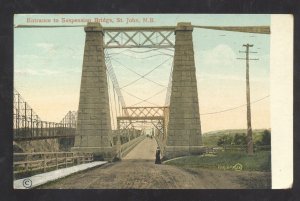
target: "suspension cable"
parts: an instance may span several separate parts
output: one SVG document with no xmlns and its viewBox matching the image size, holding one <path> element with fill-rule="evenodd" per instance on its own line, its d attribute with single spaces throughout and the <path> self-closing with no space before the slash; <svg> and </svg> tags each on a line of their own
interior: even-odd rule
<svg viewBox="0 0 300 201">
<path fill-rule="evenodd" d="M 153 72 L 153 71 L 161 66 L 169 60 L 171 59 L 169 58 L 167 59 L 154 68 L 148 72 L 146 74 L 142 75 L 131 69 L 127 67 L 117 60 L 113 58 L 111 59 L 115 61 L 118 63 L 123 67 L 141 77 L 125 85 L 120 88 L 121 89 L 133 84 L 134 83 L 141 79 L 145 79 L 158 85 L 162 87 L 167 87 L 159 83 L 148 78 L 146 78 L 146 76 Z"/>
<path fill-rule="evenodd" d="M 144 102 L 149 100 L 150 99 L 163 92 L 167 89 L 165 87 L 164 89 L 159 91 L 151 96 L 145 99 L 144 99 L 141 101 L 130 106 L 128 107 L 132 107 Z"/>
<path fill-rule="evenodd" d="M 167 89 L 166 97 L 165 101 L 165 105 L 169 105 L 170 103 L 171 90 L 172 86 L 172 78 L 173 72 L 174 60 L 173 60 L 170 73 L 169 77 L 169 81 Z"/>
<path fill-rule="evenodd" d="M 136 74 L 137 75 L 142 77 L 143 75 L 140 74 L 135 71 L 134 71 L 131 69 L 123 65 L 122 63 L 115 59 L 112 59 L 121 65 L 123 67 Z M 153 80 L 146 77 L 143 77 L 144 79 L 153 83 L 159 86 L 167 88 L 166 87 L 166 86 L 159 83 Z"/>
<path fill-rule="evenodd" d="M 111 114 L 112 121 L 113 127 L 115 127 L 114 118 L 112 107 L 112 98 L 109 96 L 111 96 L 110 89 L 111 88 L 110 85 L 110 81 L 109 76 L 107 76 L 108 78 L 108 93 L 109 103 Z"/>
<path fill-rule="evenodd" d="M 145 57 L 137 57 L 130 55 L 126 54 L 122 54 L 128 57 L 130 57 L 136 59 L 146 59 L 158 56 L 168 56 L 173 57 L 173 55 L 165 53 L 162 53 L 158 54 L 152 55 Z"/>
<path fill-rule="evenodd" d="M 144 100 L 128 92 L 123 89 L 122 90 L 122 91 L 128 94 L 128 95 L 138 99 L 144 102 L 146 102 L 153 105 L 158 106 L 160 106 L 156 104 L 148 101 L 146 100 Z"/>
<path fill-rule="evenodd" d="M 115 94 L 116 94 L 114 87 L 113 89 L 114 101 L 115 109 L 116 119 L 118 115 L 117 114 L 117 105 L 116 98 Z M 119 125 L 116 125 L 116 130 L 118 126 Z M 118 124 L 117 122 L 116 124 Z"/>
<path fill-rule="evenodd" d="M 125 108 L 125 102 L 119 86 L 118 81 L 114 72 L 111 61 L 110 57 L 108 53 L 105 48 L 105 55 L 107 55 L 107 59 L 105 59 L 107 68 L 107 71 L 109 75 L 112 80 L 113 86 L 116 91 L 116 92 L 118 96 L 118 98 L 123 108 L 124 106 Z"/>
<path fill-rule="evenodd" d="M 157 51 L 161 49 L 162 48 L 151 48 L 153 49 L 142 51 L 137 51 L 130 49 L 128 49 L 128 51 L 136 53 L 145 53 L 153 51 Z M 172 50 L 173 48 L 164 48 L 164 50 L 172 51 L 173 52 L 173 50 Z"/>
<path fill-rule="evenodd" d="M 113 53 L 109 53 L 108 57 L 112 55 L 116 55 L 121 54 L 124 52 L 129 51 L 129 49 L 125 49 L 125 50 L 119 52 Z M 105 50 L 106 50 L 106 49 L 105 48 Z"/>
</svg>

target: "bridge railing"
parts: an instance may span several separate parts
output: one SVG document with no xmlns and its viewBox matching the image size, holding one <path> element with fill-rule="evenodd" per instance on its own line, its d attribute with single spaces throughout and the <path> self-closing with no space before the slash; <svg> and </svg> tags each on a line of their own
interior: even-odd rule
<svg viewBox="0 0 300 201">
<path fill-rule="evenodd" d="M 57 169 L 69 167 L 75 165 L 92 162 L 93 160 L 93 153 L 85 153 L 63 152 L 34 152 L 32 153 L 14 153 L 13 170 L 14 175 L 21 174 L 27 174 L 51 171 Z"/>
<path fill-rule="evenodd" d="M 36 139 L 52 138 L 63 137 L 74 137 L 75 133 L 75 128 L 70 127 L 67 125 L 61 123 L 47 122 L 41 121 L 34 124 L 33 123 L 32 127 L 15 128 L 14 131 L 14 140 L 19 141 L 17 140 Z"/>
</svg>

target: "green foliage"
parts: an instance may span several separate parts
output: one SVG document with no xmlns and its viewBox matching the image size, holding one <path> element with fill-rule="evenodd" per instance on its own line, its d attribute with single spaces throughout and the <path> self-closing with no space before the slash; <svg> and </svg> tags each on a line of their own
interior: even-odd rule
<svg viewBox="0 0 300 201">
<path fill-rule="evenodd" d="M 215 131 L 207 133 L 204 133 L 202 136 L 203 144 L 206 146 L 217 146 L 218 144 L 218 142 L 222 136 L 227 135 L 231 136 L 234 140 L 235 135 L 237 134 L 246 136 L 246 130 L 244 129 L 233 129 L 229 130 L 225 130 Z M 259 144 L 265 131 L 267 130 L 263 129 L 254 129 L 253 132 L 253 138 L 254 144 L 261 145 Z M 269 130 L 266 131 L 270 132 Z"/>
<path fill-rule="evenodd" d="M 259 141 L 259 144 L 262 145 L 270 145 L 271 143 L 271 132 L 269 130 L 265 130 L 262 135 L 261 141 Z"/>
<path fill-rule="evenodd" d="M 180 166 L 187 167 L 195 167 L 219 169 L 224 170 L 223 167 L 225 167 L 228 171 L 232 167 L 238 163 L 242 165 L 242 170 L 251 171 L 262 171 L 271 172 L 271 151 L 261 151 L 255 153 L 251 157 L 244 152 L 219 152 L 213 157 L 210 155 L 206 155 L 190 156 L 182 157 L 165 162 L 165 164 L 170 165 Z"/>
<path fill-rule="evenodd" d="M 237 133 L 237 135 L 236 133 L 233 140 L 233 144 L 236 145 L 245 145 L 247 144 L 247 140 L 246 135 L 242 133 L 242 134 Z"/>
<path fill-rule="evenodd" d="M 242 133 L 240 134 L 241 133 L 236 133 L 233 138 L 232 135 L 223 135 L 219 137 L 217 144 L 219 146 L 236 145 L 246 145 L 247 143 L 246 135 Z"/>
<path fill-rule="evenodd" d="M 233 140 L 232 136 L 228 135 L 224 135 L 220 137 L 217 143 L 218 146 L 231 145 Z"/>
</svg>

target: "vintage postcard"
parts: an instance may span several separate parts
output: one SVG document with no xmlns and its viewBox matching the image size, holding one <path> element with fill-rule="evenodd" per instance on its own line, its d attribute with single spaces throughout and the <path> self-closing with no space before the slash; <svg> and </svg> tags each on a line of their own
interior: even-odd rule
<svg viewBox="0 0 300 201">
<path fill-rule="evenodd" d="M 13 172 L 15 189 L 234 189 L 256 189 L 291 188 L 293 183 L 293 140 L 293 82 L 293 15 L 249 14 L 61 14 L 16 14 L 14 18 L 14 111 Z"/>
</svg>

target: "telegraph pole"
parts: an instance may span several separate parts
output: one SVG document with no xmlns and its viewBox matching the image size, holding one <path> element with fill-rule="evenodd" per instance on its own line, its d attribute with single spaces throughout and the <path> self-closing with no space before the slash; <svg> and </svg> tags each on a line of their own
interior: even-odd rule
<svg viewBox="0 0 300 201">
<path fill-rule="evenodd" d="M 250 95 L 250 91 L 249 72 L 249 60 L 259 60 L 257 59 L 250 59 L 249 57 L 249 53 L 256 53 L 258 52 L 250 52 L 249 49 L 249 48 L 254 46 L 249 44 L 245 44 L 242 46 L 246 48 L 246 51 L 238 51 L 241 53 L 246 53 L 246 58 L 237 58 L 239 59 L 246 60 L 246 91 L 247 109 L 247 151 L 248 155 L 253 155 L 253 144 L 252 133 L 251 118 L 251 114 Z"/>
</svg>

